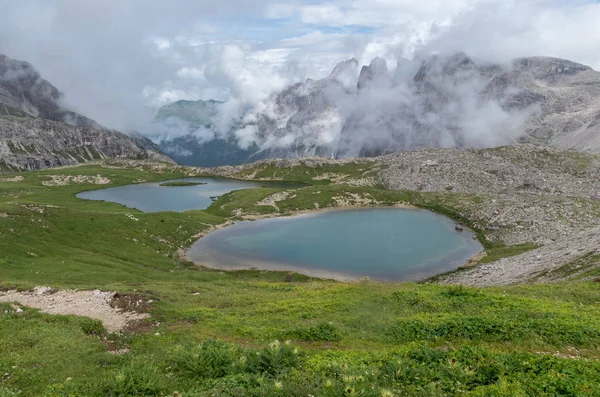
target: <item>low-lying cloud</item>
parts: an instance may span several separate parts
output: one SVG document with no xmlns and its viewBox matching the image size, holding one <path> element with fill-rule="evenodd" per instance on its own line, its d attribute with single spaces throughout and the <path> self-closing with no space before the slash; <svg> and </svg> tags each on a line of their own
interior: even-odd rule
<svg viewBox="0 0 600 397">
<path fill-rule="evenodd" d="M 0 53 L 33 63 L 43 76 L 65 93 L 65 101 L 72 108 L 110 127 L 126 131 L 138 130 L 158 140 L 166 140 L 189 133 L 185 126 L 175 125 L 157 130 L 151 123 L 157 106 L 180 99 L 215 99 L 227 101 L 213 119 L 210 130 L 199 128 L 192 133 L 200 140 L 233 136 L 242 148 L 257 144 L 264 149 L 298 145 L 297 135 L 262 136 L 256 118 L 268 114 L 280 123 L 288 122 L 283 115 L 277 113 L 269 97 L 295 83 L 326 77 L 338 62 L 355 57 L 362 66 L 378 55 L 388 61 L 395 84 L 366 90 L 360 94 L 333 92 L 327 95 L 333 104 L 328 116 L 306 126 L 298 133 L 306 139 L 305 146 L 339 148 L 345 144 L 349 153 L 371 139 L 397 139 L 400 133 L 407 144 L 421 140 L 428 134 L 441 145 L 456 145 L 462 139 L 484 145 L 501 144 L 522 132 L 525 115 L 508 114 L 495 102 L 482 103 L 476 93 L 483 82 L 470 82 L 478 87 L 456 86 L 458 102 L 439 109 L 443 114 L 414 111 L 419 106 L 413 92 L 404 83 L 419 65 L 420 60 L 436 53 L 450 54 L 461 50 L 479 60 L 505 63 L 514 57 L 536 55 L 563 57 L 600 69 L 600 5 L 592 1 L 537 0 L 529 2 L 490 0 L 459 0 L 431 2 L 368 0 L 303 1 L 233 0 L 218 2 L 203 0 L 134 0 L 122 2 L 63 0 L 24 0 L 0 5 Z M 428 119 L 416 121 L 432 127 L 421 135 L 399 116 L 403 112 L 423 115 Z M 348 119 L 362 115 L 351 134 L 355 141 L 343 143 L 342 131 Z M 444 120 L 449 120 L 466 132 L 458 138 Z M 348 78 L 341 86 L 351 87 L 354 79 Z M 395 120 L 392 126 L 382 120 Z"/>
</svg>

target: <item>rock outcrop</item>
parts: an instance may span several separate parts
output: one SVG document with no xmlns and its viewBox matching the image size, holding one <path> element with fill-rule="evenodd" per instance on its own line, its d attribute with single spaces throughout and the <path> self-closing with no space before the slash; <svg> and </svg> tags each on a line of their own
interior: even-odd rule
<svg viewBox="0 0 600 397">
<path fill-rule="evenodd" d="M 125 135 L 111 131 L 94 129 L 86 127 L 77 127 L 54 121 L 32 118 L 0 117 L 0 170 L 9 171 L 31 170 L 76 164 L 98 159 L 123 157 L 136 158 L 149 158 L 148 152 L 138 146 Z"/>
<path fill-rule="evenodd" d="M 66 108 L 61 103 L 62 95 L 58 89 L 41 77 L 30 63 L 13 60 L 0 54 L 0 171 L 16 171 L 37 169 L 68 165 L 106 158 L 119 158 L 123 157 L 161 161 L 172 161 L 169 157 L 163 154 L 158 147 L 146 138 L 138 134 L 130 137 L 116 131 L 109 130 L 90 119 Z"/>
</svg>

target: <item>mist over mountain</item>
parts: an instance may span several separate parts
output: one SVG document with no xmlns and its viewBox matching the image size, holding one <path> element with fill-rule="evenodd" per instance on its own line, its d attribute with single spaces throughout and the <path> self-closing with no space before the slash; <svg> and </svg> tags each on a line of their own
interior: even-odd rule
<svg viewBox="0 0 600 397">
<path fill-rule="evenodd" d="M 201 101 L 180 103 L 161 108 L 157 114 L 157 129 L 161 147 L 181 161 L 203 165 L 228 162 L 233 163 L 268 157 L 328 156 L 332 157 L 373 156 L 398 151 L 430 147 L 492 147 L 525 141 L 593 151 L 600 151 L 600 74 L 587 66 L 566 60 L 547 57 L 520 58 L 503 64 L 474 59 L 463 53 L 437 55 L 412 61 L 401 59 L 392 71 L 383 58 L 376 58 L 368 65 L 360 67 L 356 58 L 338 64 L 328 77 L 318 80 L 309 79 L 273 94 L 253 108 L 237 111 L 238 117 L 227 117 L 233 113 L 226 103 Z M 173 127 L 179 128 L 180 135 L 173 139 Z M 196 109 L 197 116 L 190 117 L 190 109 Z"/>
<path fill-rule="evenodd" d="M 63 94 L 53 85 L 42 77 L 32 65 L 0 54 L 0 171 L 12 171 L 29 170 L 81 163 L 93 160 L 120 157 L 141 159 L 148 158 L 160 161 L 173 161 L 162 153 L 159 147 L 146 137 L 135 132 L 128 136 L 119 132 L 105 128 L 93 120 L 69 109 L 62 102 Z"/>
</svg>

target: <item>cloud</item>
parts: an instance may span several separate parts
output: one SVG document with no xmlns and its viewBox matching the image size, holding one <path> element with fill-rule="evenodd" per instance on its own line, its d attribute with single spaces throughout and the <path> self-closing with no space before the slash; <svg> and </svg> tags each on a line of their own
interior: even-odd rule
<svg viewBox="0 0 600 397">
<path fill-rule="evenodd" d="M 131 0 L 125 1 L 81 0 L 19 0 L 0 4 L 0 53 L 31 62 L 50 81 L 66 94 L 65 101 L 70 107 L 108 126 L 124 130 L 144 130 L 152 118 L 154 107 L 178 99 L 231 99 L 215 122 L 224 130 L 231 127 L 231 117 L 245 114 L 248 106 L 267 113 L 265 98 L 288 85 L 309 78 L 323 78 L 340 61 L 354 57 L 363 65 L 380 55 L 393 67 L 398 59 L 439 52 L 446 53 L 460 50 L 482 59 L 505 61 L 515 56 L 544 55 L 568 58 L 600 69 L 600 5 L 591 1 L 534 0 L 525 2 L 512 0 L 351 0 L 311 1 L 227 0 L 219 2 L 204 0 Z M 256 132 L 244 131 L 238 134 L 245 143 Z M 325 141 L 336 139 L 326 135 Z"/>
</svg>

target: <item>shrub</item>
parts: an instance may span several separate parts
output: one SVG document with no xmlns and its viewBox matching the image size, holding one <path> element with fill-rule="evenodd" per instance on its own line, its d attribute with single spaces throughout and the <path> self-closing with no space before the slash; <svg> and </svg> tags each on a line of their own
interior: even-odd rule
<svg viewBox="0 0 600 397">
<path fill-rule="evenodd" d="M 303 329 L 299 329 L 294 332 L 294 336 L 300 340 L 309 341 L 338 341 L 341 339 L 341 335 L 335 326 L 329 323 L 320 323 L 318 325 Z"/>
<path fill-rule="evenodd" d="M 131 361 L 122 368 L 118 370 L 105 386 L 105 394 L 110 397 L 125 396 L 153 396 L 162 394 L 165 390 L 164 381 L 158 368 L 154 365 L 146 360 L 139 358 Z"/>
<path fill-rule="evenodd" d="M 253 354 L 249 354 L 246 365 L 246 372 L 265 374 L 275 376 L 285 373 L 294 368 L 297 368 L 300 364 L 300 352 L 288 342 L 282 344 L 277 340 L 265 348 Z"/>
<path fill-rule="evenodd" d="M 100 320 L 96 320 L 89 318 L 81 318 L 81 328 L 84 333 L 88 335 L 101 336 L 107 333 L 101 321 Z"/>
<path fill-rule="evenodd" d="M 174 363 L 175 369 L 189 377 L 205 379 L 209 379 L 220 378 L 236 372 L 236 350 L 224 343 L 212 340 L 208 340 L 200 345 L 188 346 L 181 347 L 175 352 Z"/>
</svg>

